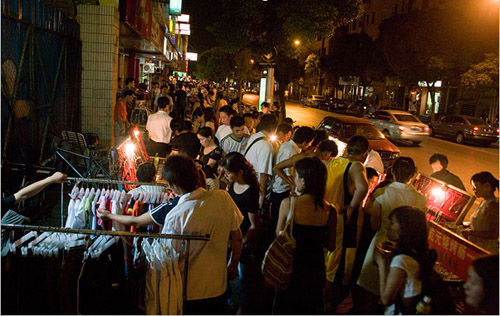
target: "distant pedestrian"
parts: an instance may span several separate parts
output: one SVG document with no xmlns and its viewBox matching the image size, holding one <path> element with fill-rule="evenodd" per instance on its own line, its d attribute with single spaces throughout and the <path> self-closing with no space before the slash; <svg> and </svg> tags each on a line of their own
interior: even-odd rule
<svg viewBox="0 0 500 316">
<path fill-rule="evenodd" d="M 160 97 L 158 100 L 158 112 L 149 115 L 146 126 L 149 135 L 148 154 L 153 156 L 157 154 L 161 157 L 165 157 L 170 152 L 170 148 L 169 144 L 172 136 L 172 132 L 170 125 L 172 118 L 169 114 L 170 110 L 169 103 L 169 99 L 165 97 Z"/>
<path fill-rule="evenodd" d="M 115 143 L 118 145 L 123 142 L 127 134 L 128 121 L 127 118 L 127 102 L 130 102 L 133 98 L 133 92 L 130 90 L 128 90 L 119 96 L 117 101 L 115 105 L 113 122 L 114 120 L 114 129 Z"/>
</svg>

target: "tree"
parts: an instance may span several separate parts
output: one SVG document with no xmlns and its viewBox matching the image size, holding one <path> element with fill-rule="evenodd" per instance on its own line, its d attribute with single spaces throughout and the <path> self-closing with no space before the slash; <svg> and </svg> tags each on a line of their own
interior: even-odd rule
<svg viewBox="0 0 500 316">
<path fill-rule="evenodd" d="M 243 1 L 235 0 L 222 0 L 220 16 L 209 28 L 210 32 L 216 37 L 217 43 L 224 51 L 234 53 L 246 48 L 256 56 L 272 53 L 272 60 L 275 64 L 275 76 L 279 83 L 279 97 L 281 108 L 285 109 L 284 91 L 289 82 L 297 78 L 301 72 L 297 67 L 299 63 L 293 61 L 296 50 L 293 46 L 293 40 L 298 39 L 305 45 L 318 38 L 330 37 L 336 27 L 356 17 L 359 11 L 361 0 L 276 0 L 272 1 L 252 0 Z"/>
<path fill-rule="evenodd" d="M 228 54 L 218 47 L 215 47 L 202 53 L 199 58 L 197 65 L 196 72 L 196 76 L 206 80 L 219 81 L 223 81 L 231 75 L 233 71 L 233 63 L 232 56 Z"/>
<path fill-rule="evenodd" d="M 486 18 L 488 14 L 484 12 L 491 6 L 484 0 L 476 1 L 452 1 L 441 8 L 435 8 L 423 10 L 416 10 L 396 16 L 383 22 L 380 27 L 381 38 L 383 45 L 384 55 L 392 70 L 406 83 L 415 84 L 419 81 L 425 81 L 432 99 L 431 120 L 434 119 L 435 106 L 434 97 L 435 90 L 434 82 L 438 80 L 455 82 L 470 64 L 477 61 L 484 53 L 492 51 L 492 47 L 498 47 L 498 12 L 493 16 Z"/>
<path fill-rule="evenodd" d="M 328 57 L 326 63 L 326 67 L 330 73 L 338 77 L 359 76 L 364 83 L 369 83 L 374 80 L 382 80 L 390 71 L 382 50 L 382 46 L 380 41 L 374 41 L 365 33 L 357 33 L 347 34 L 344 32 L 337 32 L 333 38 L 333 48 L 332 52 Z"/>
<path fill-rule="evenodd" d="M 493 106 L 497 106 L 499 81 L 499 58 L 498 53 L 492 53 L 486 54 L 484 60 L 471 66 L 466 72 L 461 75 L 461 82 L 465 87 L 477 90 L 475 101 L 475 106 L 477 107 L 480 101 L 483 96 L 483 92 L 487 89 L 494 88 L 495 92 L 495 96 L 493 100 Z"/>
<path fill-rule="evenodd" d="M 498 53 L 491 53 L 485 55 L 485 59 L 479 63 L 471 66 L 466 72 L 461 75 L 461 81 L 464 86 L 472 88 L 489 87 L 498 87 L 499 81 L 498 77 L 499 75 L 499 60 Z"/>
</svg>

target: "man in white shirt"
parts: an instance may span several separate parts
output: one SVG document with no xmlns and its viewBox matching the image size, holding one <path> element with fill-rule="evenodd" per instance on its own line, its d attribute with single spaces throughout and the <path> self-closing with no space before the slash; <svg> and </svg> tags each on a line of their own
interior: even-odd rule
<svg viewBox="0 0 500 316">
<path fill-rule="evenodd" d="M 384 170 L 385 170 L 380 154 L 376 151 L 372 149 L 370 149 L 367 157 L 364 163 L 365 168 L 370 167 L 374 169 L 380 174 L 385 174 Z"/>
<path fill-rule="evenodd" d="M 271 180 L 273 163 L 273 148 L 267 137 L 275 131 L 277 124 L 277 120 L 275 116 L 271 114 L 267 114 L 262 117 L 261 121 L 257 127 L 258 132 L 250 136 L 246 150 L 245 157 L 253 166 L 258 176 L 259 180 L 261 194 L 259 200 L 259 207 L 262 208 L 268 189 L 268 184 Z"/>
<path fill-rule="evenodd" d="M 187 285 L 187 300 L 184 304 L 184 314 L 224 314 L 225 299 L 223 295 L 227 287 L 227 278 L 232 279 L 236 277 L 238 272 L 238 262 L 241 254 L 242 240 L 240 225 L 243 220 L 243 216 L 228 193 L 222 190 L 206 191 L 200 187 L 199 173 L 192 159 L 184 155 L 171 155 L 166 161 L 162 171 L 163 177 L 177 195 L 181 196 L 176 206 L 166 215 L 162 232 L 164 234 L 210 234 L 210 241 L 191 241 L 189 255 L 189 265 Z M 182 241 L 174 241 L 173 245 L 178 251 L 182 245 Z M 232 246 L 229 263 L 227 263 L 228 243 Z"/>
<path fill-rule="evenodd" d="M 244 131 L 244 120 L 242 116 L 237 115 L 232 117 L 230 121 L 230 125 L 231 127 L 232 133 L 225 137 L 220 141 L 220 146 L 225 154 L 232 152 L 238 152 L 244 155 L 248 142 L 249 136 L 246 135 Z"/>
<path fill-rule="evenodd" d="M 300 153 L 304 149 L 311 145 L 315 135 L 315 133 L 313 129 L 309 127 L 300 127 L 295 132 L 292 138 L 292 140 L 282 143 L 276 155 L 275 164 L 279 163 L 290 158 L 295 155 Z M 274 225 L 276 225 L 279 213 L 279 210 L 282 200 L 290 195 L 291 187 L 287 182 L 277 175 L 274 175 L 271 196 L 271 215 Z M 291 168 L 283 170 L 288 177 L 292 177 Z"/>
<path fill-rule="evenodd" d="M 148 154 L 153 156 L 157 154 L 161 157 L 165 157 L 169 152 L 169 143 L 171 138 L 172 132 L 170 127 L 170 123 L 172 119 L 169 115 L 170 108 L 169 103 L 169 99 L 166 97 L 160 97 L 158 100 L 158 106 L 159 110 L 156 113 L 149 115 L 146 126 L 149 135 Z"/>
</svg>

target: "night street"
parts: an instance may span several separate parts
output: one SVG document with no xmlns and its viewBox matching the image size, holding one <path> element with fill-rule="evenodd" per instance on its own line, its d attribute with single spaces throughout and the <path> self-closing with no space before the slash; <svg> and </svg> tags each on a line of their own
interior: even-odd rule
<svg viewBox="0 0 500 316">
<path fill-rule="evenodd" d="M 473 174 L 483 170 L 488 170 L 494 174 L 498 174 L 499 170 L 499 154 L 498 143 L 494 143 L 488 147 L 481 147 L 477 146 L 456 144 L 451 140 L 433 137 L 429 137 L 418 146 L 409 145 L 404 143 L 395 143 L 401 151 L 401 155 L 413 158 L 417 166 L 418 170 L 428 175 L 432 173 L 431 167 L 428 162 L 431 155 L 435 153 L 441 153 L 447 156 L 449 161 L 448 169 L 460 177 L 466 188 L 469 193 L 473 193 L 470 180 Z M 304 107 L 297 103 L 292 101 L 287 101 L 287 115 L 296 121 L 296 124 L 301 125 L 317 127 L 323 118 L 332 113 L 309 107 Z"/>
<path fill-rule="evenodd" d="M 500 0 L 22 0 L 2 0 L 1 99 L 1 315 L 456 315 L 499 315 L 499 234 L 500 228 L 499 181 L 499 32 Z"/>
</svg>

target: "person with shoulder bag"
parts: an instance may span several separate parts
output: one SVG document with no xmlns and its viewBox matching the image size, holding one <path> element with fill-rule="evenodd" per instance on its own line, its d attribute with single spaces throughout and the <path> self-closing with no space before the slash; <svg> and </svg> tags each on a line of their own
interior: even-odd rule
<svg viewBox="0 0 500 316">
<path fill-rule="evenodd" d="M 326 282 L 325 273 L 324 247 L 331 249 L 335 248 L 336 225 L 336 210 L 332 205 L 324 200 L 324 196 L 326 181 L 326 167 L 318 158 L 305 158 L 298 161 L 295 165 L 296 173 L 295 177 L 296 189 L 301 196 L 284 199 L 281 204 L 276 232 L 277 237 L 268 250 L 264 259 L 263 266 L 264 279 L 267 284 L 277 289 L 273 305 L 273 314 L 318 314 L 323 313 L 323 305 L 322 292 Z"/>
</svg>

